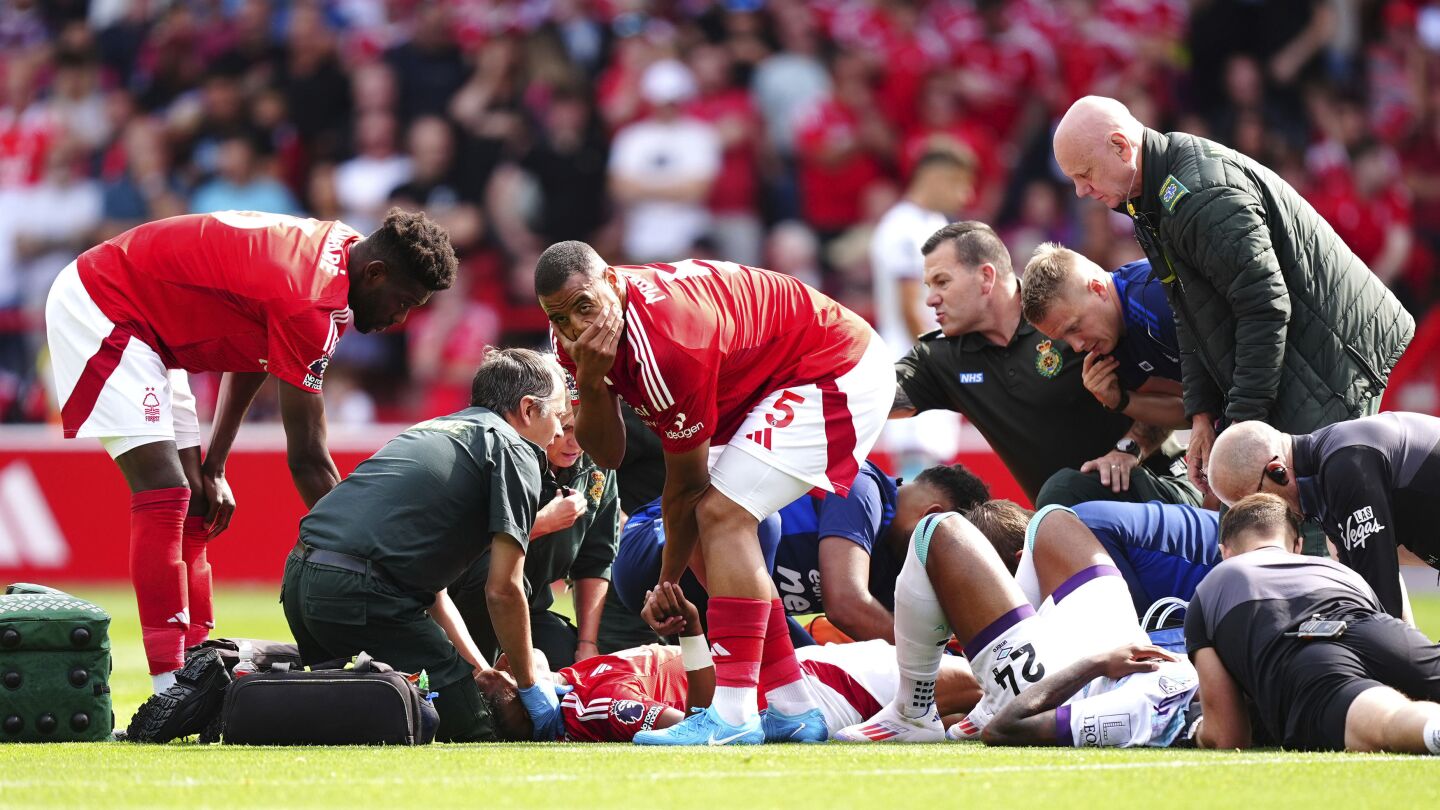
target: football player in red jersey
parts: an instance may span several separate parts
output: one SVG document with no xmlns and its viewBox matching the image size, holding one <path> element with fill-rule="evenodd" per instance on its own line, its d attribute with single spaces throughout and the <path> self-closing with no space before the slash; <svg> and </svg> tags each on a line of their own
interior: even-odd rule
<svg viewBox="0 0 1440 810">
<path fill-rule="evenodd" d="M 694 260 L 643 266 L 609 267 L 588 244 L 571 241 L 551 245 L 536 263 L 536 293 L 551 322 L 559 359 L 576 376 L 581 404 L 575 432 L 581 444 L 601 466 L 618 466 L 626 442 L 618 401 L 623 398 L 661 439 L 667 465 L 662 510 L 667 539 L 659 581 L 675 583 L 689 564 L 710 590 L 709 626 L 716 655 L 717 694 L 710 708 L 661 733 L 665 744 L 759 743 L 765 739 L 824 740 L 817 707 L 804 689 L 782 608 L 766 570 L 757 539 L 758 522 L 813 488 L 845 495 L 889 414 L 894 371 L 881 339 L 860 317 L 792 277 L 727 262 Z M 756 688 L 763 689 L 769 708 L 762 728 Z"/>
<path fill-rule="evenodd" d="M 57 277 L 47 300 L 46 327 L 65 437 L 96 437 L 116 462 L 131 489 L 130 569 L 139 607 L 144 645 L 157 694 L 173 684 L 185 647 L 203 641 L 214 622 L 204 542 L 225 530 L 236 505 L 225 477 L 226 460 L 243 416 L 268 373 L 277 377 L 291 473 L 307 508 L 334 487 L 340 477 L 327 449 L 321 383 L 336 343 L 348 326 L 370 333 L 402 323 L 410 310 L 453 283 L 457 264 L 447 233 L 423 215 L 392 209 L 379 229 L 365 238 L 344 224 L 264 213 L 232 211 L 174 217 L 139 226 L 85 252 Z M 210 446 L 202 461 L 198 421 L 187 378 L 188 371 L 224 372 Z"/>
<path fill-rule="evenodd" d="M 677 585 L 663 583 L 654 591 L 657 602 L 682 619 L 679 648 L 652 644 L 595 657 L 560 670 L 552 679 L 562 689 L 571 689 L 560 701 L 563 726 L 558 739 L 577 742 L 629 742 L 648 732 L 670 728 L 711 701 L 715 686 L 715 671 L 700 624 L 698 611 Z M 865 642 L 804 647 L 799 652 L 804 685 L 818 705 L 825 730 L 838 730 L 873 715 L 893 691 L 899 679 L 894 648 L 880 639 Z M 494 669 L 474 674 L 483 696 L 492 703 L 501 739 L 515 741 L 533 740 L 530 717 L 519 703 L 517 688 L 503 656 Z M 981 697 L 980 688 L 963 657 L 946 656 L 936 682 L 935 701 L 943 715 L 957 719 L 975 705 Z"/>
</svg>

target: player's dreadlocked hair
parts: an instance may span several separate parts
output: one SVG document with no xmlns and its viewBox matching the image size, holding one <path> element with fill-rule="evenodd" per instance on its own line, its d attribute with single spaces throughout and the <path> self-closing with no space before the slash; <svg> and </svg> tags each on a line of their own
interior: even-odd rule
<svg viewBox="0 0 1440 810">
<path fill-rule="evenodd" d="M 963 221 L 948 224 L 931 235 L 921 247 L 921 254 L 927 257 L 947 241 L 953 243 L 959 264 L 972 271 L 985 263 L 991 264 L 1001 276 L 1012 273 L 1012 264 L 1009 251 L 994 229 L 980 221 Z"/>
<path fill-rule="evenodd" d="M 487 670 L 476 677 L 481 714 L 488 715 L 492 720 L 495 739 L 499 741 L 528 741 L 532 738 L 533 723 L 519 700 L 518 688 L 497 670 Z"/>
<path fill-rule="evenodd" d="M 977 476 L 961 464 L 932 466 L 922 471 L 915 480 L 929 485 L 949 501 L 949 509 L 956 511 L 965 512 L 988 500 L 990 495 L 987 485 Z"/>
<path fill-rule="evenodd" d="M 590 245 L 581 241 L 572 240 L 554 243 L 542 253 L 536 264 L 534 280 L 537 297 L 549 296 L 560 290 L 572 276 L 579 274 L 589 274 L 604 267 L 604 261 Z"/>
<path fill-rule="evenodd" d="M 447 231 L 421 212 L 408 212 L 393 206 L 387 213 L 381 226 L 365 240 L 376 259 L 384 262 L 387 268 L 392 268 L 418 281 L 428 290 L 437 291 L 449 289 L 455 281 L 458 263 Z"/>
</svg>

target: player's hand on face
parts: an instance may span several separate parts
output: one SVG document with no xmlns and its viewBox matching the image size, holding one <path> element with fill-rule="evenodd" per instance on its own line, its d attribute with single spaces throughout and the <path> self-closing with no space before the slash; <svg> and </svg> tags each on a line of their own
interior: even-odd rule
<svg viewBox="0 0 1440 810">
<path fill-rule="evenodd" d="M 1081 465 L 1080 472 L 1085 473 L 1093 471 L 1098 472 L 1101 483 L 1116 493 L 1127 491 L 1129 487 L 1131 474 L 1139 463 L 1139 459 L 1129 453 L 1113 450 L 1105 455 Z"/>
<path fill-rule="evenodd" d="M 1115 681 L 1131 674 L 1157 671 L 1162 662 L 1174 662 L 1180 660 L 1177 656 L 1161 648 L 1152 645 L 1135 644 L 1122 646 L 1111 651 L 1105 657 L 1105 675 Z"/>
<path fill-rule="evenodd" d="M 623 328 L 623 320 L 620 308 L 614 304 L 607 304 L 601 314 L 584 329 L 573 342 L 556 332 L 562 347 L 576 364 L 576 382 L 581 388 L 601 385 L 613 366 Z"/>
<path fill-rule="evenodd" d="M 216 472 L 202 469 L 201 480 L 208 507 L 206 518 L 209 540 L 217 537 L 228 528 L 236 507 L 236 502 L 230 487 L 222 472 Z"/>
<path fill-rule="evenodd" d="M 1104 406 L 1113 410 L 1120 404 L 1122 391 L 1118 375 L 1119 362 L 1115 357 L 1089 352 L 1082 362 L 1082 381 L 1088 391 Z"/>
<path fill-rule="evenodd" d="M 669 636 L 678 634 L 685 628 L 685 617 L 666 596 L 664 586 L 671 583 L 664 583 L 653 590 L 647 591 L 645 605 L 641 613 L 643 619 L 661 636 Z"/>
</svg>

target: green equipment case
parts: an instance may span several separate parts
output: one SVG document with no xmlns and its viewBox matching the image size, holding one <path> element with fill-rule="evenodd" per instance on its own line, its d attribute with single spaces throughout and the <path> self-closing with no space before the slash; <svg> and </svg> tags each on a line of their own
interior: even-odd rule
<svg viewBox="0 0 1440 810">
<path fill-rule="evenodd" d="M 114 720 L 110 691 L 111 658 L 108 634 L 110 616 L 98 606 L 58 590 L 24 583 L 9 586 L 0 598 L 0 742 L 95 741 L 112 739 Z"/>
</svg>

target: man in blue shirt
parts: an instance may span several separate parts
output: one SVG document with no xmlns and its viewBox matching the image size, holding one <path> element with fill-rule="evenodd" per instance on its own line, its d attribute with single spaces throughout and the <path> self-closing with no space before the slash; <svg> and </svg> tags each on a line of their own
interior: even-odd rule
<svg viewBox="0 0 1440 810">
<path fill-rule="evenodd" d="M 1022 303 L 1024 317 L 1045 335 L 1085 355 L 1082 378 L 1087 389 L 1106 408 L 1129 416 L 1134 422 L 1112 451 L 1081 466 L 1081 475 L 1066 483 L 1076 497 L 1059 502 L 1072 504 L 1092 500 L 1119 500 L 1118 495 L 1129 490 L 1131 472 L 1144 461 L 1140 448 L 1175 444 L 1169 438 L 1173 429 L 1189 427 L 1182 401 L 1180 357 L 1174 319 L 1161 282 L 1152 276 L 1148 261 L 1140 260 L 1109 272 L 1074 251 L 1049 242 L 1038 247 L 1023 276 Z"/>
<path fill-rule="evenodd" d="M 1188 601 L 1205 575 L 1220 562 L 1217 512 L 1194 507 L 1156 502 L 1140 504 L 1100 501 L 1079 504 L 1072 508 L 1049 506 L 1034 514 L 1005 499 L 986 502 L 968 513 L 967 517 L 991 542 L 1034 606 L 1040 606 L 1040 594 L 1048 592 L 1036 572 L 1036 544 L 1054 548 L 1073 548 L 1097 539 L 1127 583 L 1137 616 L 1144 616 L 1151 605 L 1162 598 L 1173 597 Z M 1062 511 L 1077 517 L 1078 521 L 1045 519 Z"/>
<path fill-rule="evenodd" d="M 760 525 L 761 548 L 787 613 L 791 616 L 825 612 L 832 624 L 854 640 L 883 639 L 893 642 L 894 589 L 904 551 L 916 523 L 927 513 L 970 509 L 989 498 L 985 483 L 961 465 L 938 465 L 924 470 L 913 482 L 903 485 L 869 461 L 862 468 L 848 496 L 801 497 Z M 657 504 L 652 503 L 634 513 L 624 529 L 612 571 L 612 585 L 623 604 L 636 614 L 643 608 L 645 593 L 656 581 L 665 536 Z M 700 605 L 706 596 L 688 573 L 681 583 L 688 599 Z"/>
</svg>

